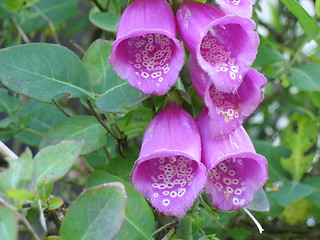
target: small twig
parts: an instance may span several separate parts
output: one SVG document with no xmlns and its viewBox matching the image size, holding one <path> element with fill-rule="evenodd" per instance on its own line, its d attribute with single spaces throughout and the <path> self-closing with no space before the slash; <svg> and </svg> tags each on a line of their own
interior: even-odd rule
<svg viewBox="0 0 320 240">
<path fill-rule="evenodd" d="M 105 145 L 103 148 L 103 149 L 105 152 L 109 161 L 112 159 L 112 158 L 108 149 Z"/>
<path fill-rule="evenodd" d="M 0 196 L 0 204 L 6 208 L 12 211 L 18 219 L 19 221 L 23 223 L 27 230 L 31 235 L 33 239 L 37 240 L 41 240 L 40 237 L 39 237 L 23 214 L 22 214 L 16 210 L 13 206 L 8 203 L 3 199 Z"/>
<path fill-rule="evenodd" d="M 23 130 L 32 134 L 42 137 L 44 136 L 44 133 L 38 131 L 30 128 L 23 128 Z"/>
<path fill-rule="evenodd" d="M 118 141 L 121 139 L 117 136 L 117 135 L 113 133 L 111 129 L 107 126 L 99 116 L 95 110 L 94 110 L 91 100 L 88 98 L 86 98 L 86 101 L 88 105 L 91 112 L 94 116 L 99 122 L 106 130 L 112 137 Z"/>
<path fill-rule="evenodd" d="M 84 55 L 86 51 L 77 43 L 72 39 L 70 39 L 69 42 L 71 44 L 77 49 L 82 53 L 80 54 L 83 54 Z"/>
<path fill-rule="evenodd" d="M 100 11 L 105 12 L 105 10 L 101 4 L 100 4 L 98 0 L 92 0 L 96 6 L 97 6 Z"/>
<path fill-rule="evenodd" d="M 155 117 L 156 115 L 156 111 L 154 103 L 152 99 L 150 98 L 148 98 L 147 101 L 149 105 L 152 112 L 152 116 Z"/>
<path fill-rule="evenodd" d="M 59 110 L 67 116 L 70 117 L 72 117 L 72 115 L 71 115 L 64 110 L 55 99 L 56 98 L 52 98 L 52 102 L 57 106 Z"/>
<path fill-rule="evenodd" d="M 45 15 L 43 11 L 39 8 L 38 7 L 37 5 L 32 6 L 34 7 L 34 8 L 41 16 L 47 23 L 49 26 L 49 27 L 51 30 L 54 40 L 57 44 L 61 44 L 56 33 L 54 24 L 53 23 L 48 16 Z"/>
<path fill-rule="evenodd" d="M 159 233 L 163 230 L 172 225 L 176 223 L 178 221 L 174 220 L 176 221 L 172 221 L 164 225 L 155 231 L 152 235 L 153 236 L 154 236 Z"/>
<path fill-rule="evenodd" d="M 1 141 L 0 142 L 0 155 L 4 157 L 5 158 L 7 157 L 12 159 L 14 160 L 18 160 L 19 157 L 10 149 Z"/>
<path fill-rule="evenodd" d="M 124 139 L 124 134 L 115 123 L 114 119 L 110 117 L 111 116 L 107 113 L 105 113 L 105 115 L 107 119 L 110 123 L 116 130 L 120 135 L 122 139 L 123 137 Z"/>
<path fill-rule="evenodd" d="M 19 33 L 23 39 L 25 43 L 29 43 L 31 42 L 28 37 L 23 30 L 19 24 L 17 20 L 14 16 L 11 16 L 11 18 Z"/>
<path fill-rule="evenodd" d="M 174 228 L 170 228 L 172 229 L 161 239 L 164 240 L 169 240 L 171 236 L 175 233 L 175 229 Z"/>
</svg>

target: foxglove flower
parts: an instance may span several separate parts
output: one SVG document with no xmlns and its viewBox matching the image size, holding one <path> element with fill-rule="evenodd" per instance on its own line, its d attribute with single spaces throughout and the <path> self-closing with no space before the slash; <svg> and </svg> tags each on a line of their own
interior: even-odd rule
<svg viewBox="0 0 320 240">
<path fill-rule="evenodd" d="M 208 74 L 201 69 L 194 57 L 190 57 L 189 64 L 190 75 L 196 90 L 204 100 L 205 104 L 209 111 L 210 123 L 210 128 L 214 136 L 229 134 L 237 128 L 242 125 L 244 120 L 256 109 L 263 99 L 263 92 L 260 90 L 266 85 L 266 79 L 264 75 L 251 68 L 246 74 L 241 84 L 236 93 L 227 93 L 216 90 L 218 89 L 212 83 Z"/>
<path fill-rule="evenodd" d="M 238 15 L 243 17 L 250 18 L 252 14 L 252 7 L 256 0 L 216 0 L 222 10 L 227 14 L 231 14 Z"/>
<path fill-rule="evenodd" d="M 256 153 L 253 145 L 249 137 L 242 126 L 230 134 L 222 137 L 215 137 L 207 130 L 209 126 L 209 119 L 208 112 L 205 108 L 201 113 L 197 120 L 200 132 L 202 143 L 202 160 L 208 170 L 207 175 L 208 180 L 205 189 L 205 191 L 214 207 L 221 210 L 230 211 L 244 207 L 252 201 L 256 192 L 259 191 L 268 179 L 267 166 L 267 162 L 264 157 Z"/>
<path fill-rule="evenodd" d="M 165 0 L 134 0 L 126 9 L 122 15 L 118 27 L 116 39 L 112 46 L 112 51 L 109 60 L 117 74 L 123 79 L 127 80 L 129 84 L 147 94 L 162 95 L 167 93 L 177 79 L 184 62 L 184 51 L 180 42 L 175 38 L 176 34 L 176 28 L 174 15 L 170 6 Z"/>
<path fill-rule="evenodd" d="M 248 71 L 256 56 L 259 43 L 258 33 L 254 32 L 255 26 L 253 20 L 232 15 L 226 15 L 220 11 L 218 7 L 212 6 L 194 1 L 188 1 L 180 5 L 176 17 L 178 25 L 178 31 L 185 43 L 192 56 L 196 58 L 203 70 L 207 72 L 218 91 L 227 92 L 236 92 L 242 81 L 244 74 Z"/>
<path fill-rule="evenodd" d="M 154 118 L 149 125 L 144 135 L 140 154 L 131 175 L 131 181 L 133 186 L 146 197 L 157 210 L 167 215 L 182 217 L 191 206 L 200 193 L 204 186 L 206 181 L 206 170 L 204 165 L 200 162 L 201 152 L 201 141 L 197 125 L 194 119 L 182 108 L 171 102 L 167 105 L 165 109 Z"/>
</svg>

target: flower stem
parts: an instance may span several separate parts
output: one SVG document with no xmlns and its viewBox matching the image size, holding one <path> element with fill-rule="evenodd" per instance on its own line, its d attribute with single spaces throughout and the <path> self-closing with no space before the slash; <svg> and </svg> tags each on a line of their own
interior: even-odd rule
<svg viewBox="0 0 320 240">
<path fill-rule="evenodd" d="M 178 221 L 174 220 L 176 221 L 172 221 L 164 225 L 155 231 L 152 235 L 153 236 L 154 236 L 162 231 L 168 227 L 176 223 Z"/>
</svg>

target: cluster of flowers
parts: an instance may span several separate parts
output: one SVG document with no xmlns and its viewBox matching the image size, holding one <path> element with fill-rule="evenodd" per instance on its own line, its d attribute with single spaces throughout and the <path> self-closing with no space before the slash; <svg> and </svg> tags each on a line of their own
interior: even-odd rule
<svg viewBox="0 0 320 240">
<path fill-rule="evenodd" d="M 157 210 L 167 215 L 182 217 L 198 197 L 203 188 L 215 208 L 227 211 L 235 210 L 244 207 L 252 201 L 256 192 L 262 188 L 268 178 L 266 159 L 255 152 L 254 146 L 242 125 L 243 121 L 252 113 L 263 99 L 262 89 L 266 83 L 265 77 L 250 67 L 256 57 L 259 39 L 254 22 L 250 19 L 254 0 L 215 0 L 220 7 L 189 0 L 181 3 L 175 17 L 169 4 L 164 0 L 134 0 L 124 12 L 119 24 L 117 34 L 109 60 L 118 75 L 129 82 L 132 86 L 147 94 L 165 95 L 175 82 L 184 63 L 184 49 L 176 37 L 176 28 L 190 53 L 189 63 L 190 75 L 196 90 L 204 100 L 205 106 L 196 121 L 184 110 L 174 102 L 169 102 L 163 111 L 152 120 L 144 135 L 140 154 L 131 175 L 131 180 L 134 187 L 146 197 Z"/>
</svg>

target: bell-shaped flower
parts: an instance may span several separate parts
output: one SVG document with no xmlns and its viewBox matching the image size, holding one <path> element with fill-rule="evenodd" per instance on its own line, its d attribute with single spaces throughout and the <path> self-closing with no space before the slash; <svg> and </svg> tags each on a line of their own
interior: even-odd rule
<svg viewBox="0 0 320 240">
<path fill-rule="evenodd" d="M 192 56 L 196 58 L 203 70 L 207 72 L 218 91 L 227 92 L 236 92 L 242 81 L 244 75 L 249 69 L 255 59 L 259 43 L 259 39 L 258 35 L 254 30 L 256 25 L 252 20 L 238 16 L 232 15 L 226 15 L 217 7 L 194 1 L 187 1 L 180 5 L 176 15 L 178 31 L 186 45 Z"/>
<path fill-rule="evenodd" d="M 256 192 L 260 190 L 266 182 L 268 178 L 267 162 L 264 157 L 256 153 L 250 138 L 242 126 L 230 134 L 225 136 L 215 137 L 208 131 L 209 125 L 209 118 L 207 109 L 204 108 L 197 120 L 200 132 L 202 145 L 202 162 L 206 165 L 207 171 L 207 182 L 205 191 L 214 207 L 221 210 L 230 211 L 244 207 L 252 201 Z"/>
<path fill-rule="evenodd" d="M 252 14 L 252 7 L 256 0 L 216 0 L 220 7 L 226 14 L 230 14 L 237 15 L 248 18 L 250 18 Z"/>
<path fill-rule="evenodd" d="M 265 86 L 266 82 L 264 75 L 251 68 L 244 77 L 243 81 L 238 89 L 235 93 L 229 93 L 218 91 L 214 84 L 210 80 L 209 75 L 201 69 L 195 58 L 190 57 L 189 64 L 190 75 L 195 89 L 204 100 L 205 104 L 209 111 L 210 123 L 210 127 L 211 131 L 214 136 L 224 135 L 230 133 L 243 124 L 244 120 L 251 115 L 263 99 L 263 93 L 261 89 Z"/>
<path fill-rule="evenodd" d="M 206 180 L 206 167 L 200 162 L 201 152 L 201 142 L 198 128 L 194 119 L 184 110 L 173 102 L 169 102 L 163 111 L 158 114 L 150 123 L 144 135 L 141 149 L 139 157 L 134 166 L 131 176 L 131 181 L 133 186 L 146 197 L 157 210 L 167 215 L 182 217 L 192 205 L 204 187 Z"/>
<path fill-rule="evenodd" d="M 118 27 L 116 39 L 112 45 L 112 51 L 109 60 L 114 69 L 121 78 L 128 81 L 129 84 L 146 94 L 162 95 L 167 93 L 174 84 L 178 78 L 178 75 L 184 63 L 184 51 L 182 45 L 176 38 L 176 28 L 174 15 L 170 6 L 165 0 L 134 0 L 124 11 L 120 20 Z"/>
</svg>

